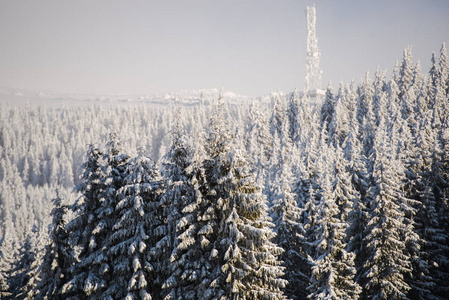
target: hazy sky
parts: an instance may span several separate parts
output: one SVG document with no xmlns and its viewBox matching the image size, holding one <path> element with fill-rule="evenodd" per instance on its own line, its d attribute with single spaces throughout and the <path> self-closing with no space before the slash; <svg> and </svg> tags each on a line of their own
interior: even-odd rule
<svg viewBox="0 0 449 300">
<path fill-rule="evenodd" d="M 432 51 L 438 52 L 443 42 L 449 43 L 449 0 L 352 0 L 348 1 L 324 0 L 311 1 L 291 0 L 188 0 L 132 1 L 66 0 L 44 1 L 0 0 L 0 86 L 69 93 L 124 94 L 142 94 L 158 92 L 174 92 L 187 89 L 223 88 L 240 94 L 261 95 L 280 90 L 287 92 L 304 88 L 306 36 L 305 7 L 314 3 L 317 10 L 317 34 L 322 55 L 323 86 L 331 80 L 335 89 L 341 80 L 348 82 L 353 78 L 358 82 L 368 70 L 373 74 L 377 66 L 390 72 L 396 60 L 401 60 L 403 49 L 412 44 L 415 59 L 420 59 L 423 71 L 427 72 Z"/>
</svg>

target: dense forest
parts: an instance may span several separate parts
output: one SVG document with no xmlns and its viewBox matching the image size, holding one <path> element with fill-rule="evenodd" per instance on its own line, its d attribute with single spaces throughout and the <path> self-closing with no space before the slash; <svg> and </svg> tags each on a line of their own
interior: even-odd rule
<svg viewBox="0 0 449 300">
<path fill-rule="evenodd" d="M 431 56 L 431 69 L 423 73 L 408 47 L 388 78 L 380 69 L 372 77 L 368 74 L 358 83 L 340 83 L 336 90 L 329 84 L 322 105 L 312 105 L 307 92 L 273 93 L 270 101 L 228 103 L 218 95 L 184 106 L 181 98 L 166 105 L 129 104 L 60 107 L 0 105 L 0 299 L 446 299 L 449 292 L 449 61 L 444 43 L 439 53 Z"/>
</svg>

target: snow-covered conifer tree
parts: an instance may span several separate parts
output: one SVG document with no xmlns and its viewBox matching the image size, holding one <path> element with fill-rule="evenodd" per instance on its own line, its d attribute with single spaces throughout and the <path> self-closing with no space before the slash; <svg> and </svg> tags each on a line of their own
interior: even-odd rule
<svg viewBox="0 0 449 300">
<path fill-rule="evenodd" d="M 206 234 L 202 242 L 205 251 L 211 262 L 212 268 L 207 276 L 200 285 L 206 287 L 202 299 L 231 299 L 236 297 L 245 299 L 284 299 L 281 289 L 285 286 L 285 281 L 279 277 L 284 274 L 277 258 L 283 250 L 270 241 L 275 235 L 271 228 L 273 226 L 267 214 L 267 208 L 261 188 L 257 185 L 242 151 L 235 148 L 235 144 L 223 121 L 219 108 L 212 118 L 208 131 L 205 147 L 207 157 L 204 164 L 207 187 L 204 199 L 206 203 L 205 210 L 199 217 L 208 220 L 208 224 L 201 228 L 199 233 Z"/>
<path fill-rule="evenodd" d="M 161 285 L 164 280 L 162 276 L 167 266 L 164 257 L 164 251 L 169 251 L 170 238 L 166 224 L 166 213 L 164 205 L 161 200 L 162 186 L 162 179 L 153 162 L 142 154 L 128 161 L 127 168 L 124 173 L 123 185 L 119 191 L 122 196 L 116 204 L 115 209 L 117 219 L 111 229 L 111 234 L 108 238 L 108 244 L 107 255 L 112 257 L 111 266 L 111 271 L 114 276 L 101 296 L 104 299 L 159 299 Z"/>
<path fill-rule="evenodd" d="M 210 263 L 207 258 L 202 255 L 202 234 L 198 233 L 208 222 L 199 218 L 199 208 L 203 204 L 201 186 L 204 182 L 202 174 L 202 160 L 201 147 L 195 148 L 191 147 L 180 128 L 173 129 L 172 143 L 163 161 L 163 173 L 167 181 L 165 196 L 168 201 L 172 201 L 171 212 L 167 218 L 174 238 L 173 247 L 170 258 L 169 275 L 162 287 L 166 299 L 197 299 L 202 297 L 197 288 L 210 268 Z"/>
<path fill-rule="evenodd" d="M 385 72 L 381 72 L 378 68 L 375 74 L 373 85 L 374 92 L 373 90 L 372 104 L 371 105 L 373 110 L 375 123 L 376 128 L 379 124 L 381 118 L 385 118 L 386 114 L 386 93 L 385 91 L 389 88 L 385 81 Z"/>
<path fill-rule="evenodd" d="M 13 235 L 15 234 L 14 225 L 12 221 L 12 217 L 8 206 L 5 205 L 4 220 L 2 225 L 1 223 L 2 235 L 0 241 L 0 296 L 3 299 L 12 299 L 12 291 L 14 287 L 10 285 L 13 273 L 13 266 L 17 258 L 17 251 Z M 2 191 L 1 186 L 0 187 L 0 191 Z"/>
<path fill-rule="evenodd" d="M 248 116 L 247 127 L 245 134 L 246 146 L 248 155 L 248 159 L 258 174 L 258 178 L 262 178 L 264 172 L 268 166 L 269 161 L 271 157 L 272 145 L 272 136 L 270 133 L 268 118 L 261 105 L 256 102 L 251 105 Z"/>
<path fill-rule="evenodd" d="M 280 135 L 282 130 L 283 124 L 287 122 L 288 122 L 287 114 L 287 105 L 285 97 L 286 96 L 282 93 L 278 93 L 273 96 L 272 103 L 273 107 L 272 112 L 272 114 L 270 118 L 270 131 L 272 135 L 276 134 Z"/>
<path fill-rule="evenodd" d="M 301 130 L 300 125 L 300 114 L 301 110 L 300 105 L 301 105 L 300 101 L 300 97 L 298 92 L 295 88 L 295 90 L 292 94 L 289 100 L 287 108 L 287 115 L 289 122 L 289 136 L 293 144 L 294 144 L 298 141 Z"/>
<path fill-rule="evenodd" d="M 353 119 L 356 112 L 357 94 L 357 90 L 355 80 L 353 79 L 347 88 L 346 91 L 347 98 L 346 103 L 348 108 L 349 114 L 349 119 L 351 120 Z"/>
<path fill-rule="evenodd" d="M 104 226 L 98 212 L 105 200 L 105 194 L 104 171 L 102 158 L 103 154 L 100 150 L 91 144 L 87 153 L 87 161 L 83 164 L 84 172 L 83 177 L 84 183 L 76 188 L 84 195 L 74 203 L 72 208 L 77 215 L 67 226 L 73 244 L 80 247 L 79 260 L 70 272 L 69 280 L 63 287 L 62 294 L 66 297 L 75 296 L 74 299 L 87 296 L 90 296 L 101 288 L 105 288 L 106 284 L 103 280 L 92 274 L 94 272 L 94 263 L 104 256 L 102 249 L 106 234 L 103 229 L 99 235 L 100 231 Z M 99 273 L 98 266 L 95 266 L 97 273 Z"/>
<path fill-rule="evenodd" d="M 320 128 L 323 128 L 324 125 L 326 125 L 326 133 L 329 132 L 329 128 L 333 118 L 335 117 L 335 99 L 331 83 L 329 83 L 328 88 L 327 86 L 325 98 L 321 108 L 320 115 Z"/>
<path fill-rule="evenodd" d="M 356 280 L 359 284 L 363 265 L 367 257 L 365 245 L 363 241 L 364 237 L 364 232 L 367 222 L 367 199 L 366 195 L 370 182 L 370 177 L 367 170 L 369 164 L 368 159 L 362 152 L 361 144 L 356 137 L 359 131 L 355 113 L 354 113 L 352 123 L 352 129 L 349 133 L 343 145 L 344 153 L 344 158 L 348 161 L 347 165 L 348 171 L 351 175 L 351 182 L 354 194 L 352 196 L 351 210 L 347 216 L 348 227 L 346 233 L 347 249 L 356 255 L 355 260 L 355 266 L 357 270 Z"/>
<path fill-rule="evenodd" d="M 310 101 L 307 94 L 308 93 L 304 89 L 302 97 L 299 98 L 299 114 L 297 119 L 298 127 L 297 125 L 298 135 L 296 141 L 292 141 L 294 145 L 301 149 L 307 144 L 307 140 L 310 138 L 309 136 L 314 129 L 315 123 L 316 114 L 312 112 L 312 109 L 310 105 Z"/>
<path fill-rule="evenodd" d="M 21 288 L 17 298 L 20 299 L 31 300 L 36 298 L 37 293 L 36 288 L 41 279 L 39 268 L 43 261 L 42 260 L 44 249 L 45 248 L 43 239 L 46 234 L 36 227 L 34 231 L 31 239 L 32 249 L 31 253 L 34 255 L 33 260 L 30 265 L 25 274 L 26 282 Z"/>
<path fill-rule="evenodd" d="M 436 242 L 436 249 L 433 249 L 432 258 L 434 262 L 431 269 L 432 276 L 435 280 L 437 285 L 435 292 L 439 297 L 445 297 L 449 292 L 449 239 L 448 235 L 449 229 L 449 190 L 448 186 L 449 178 L 449 126 L 445 122 L 435 134 L 436 138 L 432 148 L 431 165 L 429 177 L 432 185 L 433 196 L 435 199 L 435 208 L 437 212 L 437 216 L 438 228 L 441 234 L 432 237 L 431 242 Z M 431 130 L 435 133 L 435 128 Z"/>
<path fill-rule="evenodd" d="M 347 100 L 346 90 L 343 84 L 344 83 L 340 83 L 339 89 L 335 98 L 334 109 L 335 117 L 332 118 L 329 125 L 328 141 L 335 146 L 341 146 L 346 137 L 350 130 L 350 122 L 351 122 L 349 109 L 348 105 Z"/>
<path fill-rule="evenodd" d="M 270 210 L 275 228 L 276 235 L 274 242 L 284 250 L 280 257 L 285 268 L 285 274 L 284 278 L 289 282 L 284 291 L 286 296 L 293 299 L 304 299 L 307 294 L 306 289 L 308 285 L 309 277 L 304 270 L 310 270 L 309 260 L 306 249 L 305 231 L 301 223 L 301 218 L 302 210 L 300 209 L 296 200 L 296 195 L 292 192 L 293 178 L 291 162 L 291 158 L 287 151 L 279 151 L 277 155 L 281 157 L 277 160 L 282 162 L 271 186 L 273 196 L 272 203 Z M 284 138 L 290 139 L 287 135 Z"/>
<path fill-rule="evenodd" d="M 429 109 L 433 109 L 434 100 L 435 94 L 434 95 L 435 89 L 439 81 L 439 69 L 435 52 L 433 52 L 431 58 L 431 65 L 429 70 L 427 83 L 426 94 L 426 105 Z"/>
<path fill-rule="evenodd" d="M 416 136 L 414 140 L 415 149 L 421 149 L 418 151 L 414 151 L 408 159 L 412 161 L 409 169 L 410 187 L 407 195 L 419 203 L 416 206 L 415 229 L 420 239 L 420 244 L 412 261 L 413 272 L 411 278 L 407 280 L 410 282 L 411 290 L 408 295 L 414 299 L 434 299 L 436 287 L 436 278 L 433 278 L 431 270 L 435 270 L 435 266 L 438 266 L 437 261 L 442 254 L 441 241 L 446 240 L 445 234 L 439 226 L 438 216 L 435 205 L 435 197 L 432 190 L 432 178 L 431 174 L 434 143 L 436 142 L 436 133 L 431 127 L 431 117 L 429 112 L 423 116 Z"/>
<path fill-rule="evenodd" d="M 69 232 L 74 245 L 80 248 L 78 259 L 71 271 L 71 279 L 63 286 L 63 293 L 65 297 L 99 297 L 109 287 L 109 283 L 113 278 L 113 267 L 111 263 L 112 257 L 108 254 L 109 246 L 109 236 L 118 216 L 115 212 L 115 206 L 123 197 L 120 190 L 124 183 L 123 181 L 129 157 L 121 152 L 121 144 L 117 139 L 116 133 L 112 132 L 107 146 L 107 150 L 105 154 L 91 144 L 87 154 L 87 160 L 84 164 L 83 184 L 77 185 L 77 189 L 82 195 L 73 206 L 76 216 L 66 227 Z"/>
<path fill-rule="evenodd" d="M 371 106 L 373 93 L 374 93 L 372 84 L 369 77 L 369 73 L 367 73 L 363 80 L 359 85 L 357 89 L 356 113 L 359 126 L 364 123 L 364 119 L 370 111 L 369 106 Z M 360 127 L 361 130 L 364 128 Z"/>
<path fill-rule="evenodd" d="M 414 83 L 414 70 L 415 66 L 414 66 L 412 53 L 411 46 L 403 50 L 403 56 L 401 64 L 399 68 L 399 76 L 397 82 L 399 89 L 399 95 L 398 99 L 401 103 L 403 101 L 405 96 L 411 87 Z"/>
<path fill-rule="evenodd" d="M 397 160 L 383 125 L 381 125 L 374 142 L 373 164 L 373 183 L 367 192 L 369 201 L 368 220 L 364 241 L 367 255 L 361 281 L 364 297 L 369 297 L 373 299 L 382 299 L 405 298 L 410 287 L 404 280 L 404 275 L 411 273 L 410 257 L 406 255 L 406 242 L 404 232 L 410 230 L 404 219 L 405 213 L 403 209 L 406 200 L 395 170 L 401 162 Z"/>
<path fill-rule="evenodd" d="M 322 190 L 318 204 L 316 208 L 316 222 L 314 235 L 310 242 L 315 250 L 313 256 L 313 261 L 311 282 L 308 288 L 309 292 L 308 298 L 313 299 L 357 299 L 361 291 L 360 287 L 354 280 L 356 273 L 354 265 L 355 254 L 346 251 L 345 233 L 346 235 L 347 222 L 343 219 L 345 214 L 336 202 L 338 198 L 342 203 L 342 196 L 341 189 L 338 188 L 338 182 L 332 187 L 329 171 L 324 171 L 321 181 L 321 186 Z M 334 164 L 334 160 L 328 151 L 326 166 L 325 170 L 332 170 L 332 164 Z"/>
<path fill-rule="evenodd" d="M 18 253 L 19 259 L 14 263 L 11 276 L 9 282 L 10 287 L 12 287 L 11 292 L 14 299 L 33 299 L 33 289 L 36 285 L 39 278 L 37 274 L 37 270 L 41 262 L 41 251 L 44 249 L 39 249 L 40 243 L 38 243 L 38 229 L 34 224 L 33 228 L 27 236 L 23 244 Z M 30 298 L 27 298 L 28 293 L 30 293 Z"/>
<path fill-rule="evenodd" d="M 52 222 L 49 227 L 49 242 L 45 248 L 45 253 L 38 271 L 40 278 L 40 280 L 34 290 L 36 300 L 37 299 L 62 299 L 60 293 L 63 286 L 68 281 L 68 270 L 73 264 L 74 255 L 72 247 L 69 243 L 68 234 L 65 228 L 66 223 L 65 219 L 65 215 L 68 209 L 67 205 L 62 204 L 62 198 L 58 196 L 53 199 L 54 207 L 51 213 L 52 218 Z"/>
<path fill-rule="evenodd" d="M 443 86 L 444 89 L 445 87 L 445 92 L 446 96 L 449 96 L 449 60 L 445 43 L 443 43 L 440 49 L 439 64 L 439 69 L 440 81 Z"/>
</svg>

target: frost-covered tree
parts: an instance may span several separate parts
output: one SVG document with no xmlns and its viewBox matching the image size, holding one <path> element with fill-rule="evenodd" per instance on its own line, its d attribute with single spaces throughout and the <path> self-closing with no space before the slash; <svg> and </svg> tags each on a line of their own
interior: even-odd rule
<svg viewBox="0 0 449 300">
<path fill-rule="evenodd" d="M 117 140 L 116 133 L 111 133 L 106 152 L 102 152 L 97 148 L 91 145 L 87 154 L 87 160 L 84 165 L 83 183 L 77 186 L 77 190 L 83 195 L 75 203 L 72 208 L 77 216 L 67 225 L 67 229 L 70 233 L 73 245 L 79 247 L 78 260 L 71 269 L 71 279 L 63 286 L 63 294 L 67 297 L 89 297 L 98 298 L 109 287 L 109 283 L 113 278 L 113 267 L 111 263 L 112 257 L 108 255 L 109 245 L 109 237 L 116 220 L 115 207 L 123 197 L 120 190 L 124 183 L 123 181 L 129 157 L 121 152 L 121 143 Z"/>
<path fill-rule="evenodd" d="M 445 91 L 446 96 L 449 96 L 449 60 L 445 43 L 443 43 L 440 49 L 439 64 L 439 69 L 440 81 Z"/>
<path fill-rule="evenodd" d="M 439 220 L 436 208 L 435 196 L 433 192 L 433 182 L 431 174 L 433 155 L 433 151 L 436 140 L 436 132 L 432 130 L 430 113 L 426 113 L 422 118 L 417 135 L 414 140 L 415 147 L 420 150 L 414 152 L 412 157 L 408 157 L 412 162 L 412 166 L 410 169 L 411 187 L 408 192 L 408 196 L 417 201 L 415 223 L 415 230 L 420 239 L 420 242 L 416 257 L 412 260 L 413 274 L 409 280 L 411 288 L 409 296 L 414 299 L 435 299 L 437 287 L 432 270 L 439 269 L 437 261 L 442 258 L 442 244 L 447 238 L 445 233 L 439 226 Z"/>
<path fill-rule="evenodd" d="M 21 288 L 17 297 L 19 299 L 23 299 L 30 300 L 36 298 L 37 293 L 35 288 L 40 281 L 41 277 L 39 273 L 39 268 L 42 263 L 42 259 L 44 250 L 43 237 L 44 236 L 43 232 L 38 232 L 40 231 L 36 227 L 34 235 L 31 240 L 32 248 L 31 252 L 34 256 L 32 261 L 25 274 L 25 278 L 26 282 L 24 284 Z"/>
<path fill-rule="evenodd" d="M 419 203 L 412 194 L 408 193 L 408 186 L 413 184 L 414 178 L 410 174 L 410 168 L 407 167 L 414 164 L 410 160 L 413 150 L 413 144 L 410 137 L 407 135 L 409 127 L 405 123 L 401 126 L 393 126 L 390 136 L 392 146 L 396 153 L 393 159 L 397 161 L 393 173 L 396 182 L 400 183 L 403 197 L 398 197 L 398 202 L 404 215 L 403 218 L 404 227 L 400 230 L 401 238 L 405 244 L 404 254 L 411 263 L 411 272 L 404 272 L 404 278 L 408 285 L 412 288 L 419 285 L 424 284 L 425 276 L 418 278 L 414 276 L 412 272 L 415 266 L 422 266 L 426 263 L 420 256 L 420 248 L 422 244 L 420 237 L 416 232 L 416 214 L 419 209 Z M 402 137 L 397 133 L 402 130 Z"/>
<path fill-rule="evenodd" d="M 361 154 L 359 145 L 357 143 L 357 139 L 353 136 L 353 132 L 350 132 L 345 142 L 344 147 L 345 152 L 344 156 L 348 161 L 348 170 L 351 175 L 351 183 L 354 188 L 351 203 L 351 209 L 347 215 L 348 228 L 346 230 L 347 250 L 355 254 L 355 266 L 357 270 L 357 274 L 356 278 L 359 283 L 363 265 L 366 259 L 367 254 L 365 245 L 363 241 L 367 220 L 366 194 L 369 187 L 369 175 L 366 170 L 367 164 L 365 160 L 366 158 Z M 356 133 L 357 128 L 353 129 Z"/>
<path fill-rule="evenodd" d="M 414 84 L 414 71 L 415 65 L 414 67 L 412 52 L 411 47 L 409 47 L 405 49 L 404 48 L 402 61 L 400 65 L 397 83 L 399 88 L 398 101 L 402 102 L 405 98 L 407 93 Z"/>
<path fill-rule="evenodd" d="M 11 214 L 7 206 L 5 204 L 5 212 L 4 221 L 1 227 L 2 231 L 2 235 L 0 241 L 0 296 L 3 299 L 9 299 L 12 295 L 12 291 L 14 287 L 11 284 L 10 280 L 13 275 L 13 266 L 17 258 L 17 251 L 13 235 L 15 234 Z"/>
<path fill-rule="evenodd" d="M 343 142 L 348 134 L 350 130 L 350 124 L 351 120 L 350 117 L 350 113 L 348 105 L 347 100 L 346 90 L 343 84 L 344 83 L 340 83 L 339 89 L 335 97 L 334 104 L 334 112 L 335 116 L 331 119 L 329 124 L 328 141 L 335 146 L 341 146 Z"/>
<path fill-rule="evenodd" d="M 360 287 L 354 280 L 356 273 L 354 265 L 355 254 L 346 251 L 345 235 L 347 224 L 342 218 L 342 212 L 335 200 L 337 195 L 341 196 L 338 190 L 333 188 L 330 179 L 330 173 L 325 171 L 321 180 L 322 192 L 316 210 L 316 221 L 314 237 L 311 241 L 312 247 L 315 249 L 313 259 L 312 274 L 308 298 L 313 299 L 357 299 L 361 291 Z M 330 162 L 326 163 L 329 170 L 334 160 L 328 156 Z"/>
<path fill-rule="evenodd" d="M 68 206 L 62 203 L 62 199 L 59 195 L 52 200 L 54 205 L 53 209 L 51 213 L 52 218 L 52 222 L 49 227 L 49 242 L 45 247 L 45 253 L 38 271 L 40 278 L 40 280 L 34 290 L 36 300 L 37 299 L 63 299 L 60 293 L 63 286 L 67 281 L 69 276 L 68 271 L 73 264 L 74 255 L 73 250 L 69 242 L 68 234 L 65 228 L 66 223 L 65 218 L 68 208 Z"/>
<path fill-rule="evenodd" d="M 368 220 L 364 241 L 367 255 L 361 281 L 364 296 L 373 299 L 390 299 L 405 298 L 410 287 L 404 280 L 404 276 L 411 272 L 410 257 L 406 255 L 406 242 L 404 233 L 411 229 L 404 219 L 405 214 L 404 207 L 406 200 L 395 170 L 401 162 L 396 160 L 390 143 L 384 130 L 379 130 L 376 135 L 373 162 L 373 183 L 367 192 L 369 201 Z"/>
<path fill-rule="evenodd" d="M 338 217 L 341 221 L 347 223 L 348 215 L 352 209 L 353 201 L 357 194 L 353 185 L 350 170 L 352 169 L 348 166 L 348 162 L 344 155 L 343 149 L 339 147 L 333 148 L 335 153 L 332 168 L 334 176 L 333 180 L 331 181 L 332 187 L 332 195 L 335 202 L 339 209 Z"/>
<path fill-rule="evenodd" d="M 263 298 L 278 299 L 284 298 L 281 290 L 285 285 L 285 281 L 279 277 L 283 275 L 278 256 L 283 250 L 270 241 L 275 235 L 271 227 L 273 226 L 267 214 L 267 208 L 264 197 L 251 172 L 248 164 L 241 150 L 234 148 L 235 144 L 225 125 L 219 108 L 211 120 L 208 130 L 205 147 L 207 157 L 204 163 L 205 174 L 207 187 L 204 199 L 206 203 L 205 210 L 199 217 L 210 221 L 198 232 L 205 235 L 202 241 L 207 256 L 211 262 L 211 269 L 208 275 L 199 286 L 206 288 L 201 298 L 206 299 L 231 299 L 236 297 L 246 299 L 259 299 Z"/>
<path fill-rule="evenodd" d="M 270 133 L 268 118 L 267 114 L 264 112 L 264 108 L 258 103 L 256 102 L 251 105 L 248 115 L 247 126 L 245 134 L 246 149 L 248 154 L 248 158 L 250 162 L 254 167 L 255 171 L 259 174 L 259 178 L 263 178 L 263 173 L 268 166 L 269 161 L 271 157 L 272 145 L 272 136 Z"/>
<path fill-rule="evenodd" d="M 74 299 L 90 296 L 101 288 L 105 288 L 106 282 L 93 273 L 100 273 L 98 264 L 93 265 L 103 257 L 103 244 L 106 238 L 106 234 L 104 230 L 104 223 L 99 216 L 99 210 L 101 210 L 101 206 L 105 201 L 105 195 L 104 171 L 102 158 L 103 154 L 99 149 L 90 144 L 87 154 L 87 161 L 83 164 L 84 172 L 83 177 L 84 183 L 78 186 L 78 190 L 84 195 L 76 201 L 72 208 L 77 216 L 67 225 L 67 229 L 71 235 L 72 243 L 80 248 L 79 259 L 70 271 L 69 281 L 63 287 L 62 294 L 66 297 L 75 296 Z"/>
<path fill-rule="evenodd" d="M 436 242 L 438 246 L 433 250 L 432 261 L 435 261 L 431 269 L 432 276 L 435 280 L 437 285 L 436 292 L 437 295 L 444 298 L 449 291 L 449 238 L 447 233 L 449 232 L 449 183 L 449 159 L 448 155 L 449 147 L 449 130 L 447 124 L 437 134 L 437 142 L 433 145 L 432 154 L 432 164 L 430 170 L 430 179 L 435 200 L 435 207 L 437 214 L 438 229 L 444 235 L 435 235 L 431 241 Z"/>
<path fill-rule="evenodd" d="M 176 127 L 173 131 L 172 143 L 163 161 L 163 173 L 166 180 L 166 191 L 164 196 L 167 200 L 172 202 L 171 211 L 168 217 L 168 222 L 173 235 L 173 250 L 170 255 L 169 276 L 162 286 L 165 299 L 197 299 L 201 297 L 196 286 L 200 284 L 210 265 L 206 257 L 202 256 L 201 235 L 199 231 L 208 222 L 198 218 L 199 209 L 202 203 L 202 192 L 199 187 L 204 183 L 201 165 L 202 161 L 201 146 L 194 150 L 186 140 L 182 130 Z"/>
<path fill-rule="evenodd" d="M 272 135 L 276 134 L 281 135 L 281 133 L 283 125 L 289 121 L 287 117 L 287 105 L 285 97 L 286 96 L 282 93 L 275 93 L 272 99 L 272 114 L 270 118 L 270 131 Z"/>
<path fill-rule="evenodd" d="M 26 189 L 20 176 L 19 170 L 16 165 L 12 164 L 10 160 L 2 158 L 0 160 L 0 187 L 1 191 L 0 198 L 0 202 L 5 206 L 5 211 L 9 211 L 9 215 L 11 223 L 4 223 L 5 227 L 11 227 L 14 231 L 12 236 L 16 245 L 22 245 L 27 237 L 30 228 L 30 224 L 33 224 L 34 215 L 27 198 Z"/>
<path fill-rule="evenodd" d="M 428 73 L 428 77 L 426 89 L 426 105 L 429 109 L 433 109 L 433 105 L 435 93 L 435 88 L 437 85 L 439 81 L 439 69 L 435 52 L 433 52 L 431 58 L 431 62 L 430 68 Z"/>
<path fill-rule="evenodd" d="M 364 123 L 364 118 L 366 118 L 369 113 L 373 113 L 369 107 L 371 104 L 374 91 L 371 81 L 369 77 L 369 73 L 366 73 L 365 77 L 358 87 L 357 90 L 356 113 L 357 120 L 360 125 Z M 360 127 L 361 131 L 364 128 Z"/>
<path fill-rule="evenodd" d="M 37 274 L 37 270 L 41 262 L 42 255 L 40 253 L 43 249 L 39 248 L 40 244 L 38 241 L 38 229 L 34 224 L 33 228 L 27 236 L 18 253 L 19 259 L 13 264 L 12 275 L 9 279 L 9 285 L 11 288 L 11 292 L 14 299 L 33 299 L 33 289 L 36 285 L 39 278 Z M 30 293 L 30 298 L 27 298 L 28 293 Z"/>
<path fill-rule="evenodd" d="M 376 127 L 379 126 L 381 119 L 386 117 L 387 114 L 386 109 L 386 90 L 389 88 L 385 81 L 385 72 L 381 72 L 378 68 L 375 74 L 373 85 L 374 92 L 373 90 L 372 104 L 371 105 L 373 110 L 375 123 Z"/>
<path fill-rule="evenodd" d="M 112 257 L 111 266 L 114 276 L 106 288 L 105 292 L 101 295 L 102 299 L 118 299 L 122 298 L 137 299 L 160 299 L 160 290 L 163 279 L 162 275 L 167 267 L 164 258 L 164 251 L 169 251 L 170 237 L 167 230 L 165 208 L 160 196 L 162 192 L 162 178 L 150 159 L 140 155 L 127 163 L 123 185 L 120 189 L 121 199 L 116 203 L 115 212 L 118 218 L 113 225 L 108 244 L 107 255 Z"/>
<path fill-rule="evenodd" d="M 292 143 L 296 143 L 298 141 L 300 133 L 301 133 L 301 125 L 300 121 L 301 115 L 301 106 L 300 108 L 301 103 L 300 96 L 297 90 L 295 88 L 295 90 L 290 97 L 289 100 L 287 107 L 287 115 L 289 122 L 289 136 L 292 142 Z"/>
<path fill-rule="evenodd" d="M 330 126 L 331 122 L 332 124 L 332 119 L 335 118 L 335 98 L 334 96 L 332 87 L 330 83 L 329 82 L 328 88 L 327 86 L 325 98 L 321 108 L 320 115 L 320 128 L 324 128 L 322 127 L 325 126 L 326 133 L 329 132 Z"/>
<path fill-rule="evenodd" d="M 300 209 L 296 200 L 296 195 L 292 192 L 293 178 L 291 167 L 290 158 L 286 157 L 282 157 L 278 160 L 283 161 L 281 169 L 275 178 L 275 182 L 271 184 L 273 197 L 272 204 L 270 210 L 275 228 L 276 235 L 274 242 L 284 250 L 280 257 L 285 268 L 285 274 L 284 278 L 289 282 L 284 291 L 285 295 L 292 299 L 305 299 L 307 294 L 306 287 L 308 286 L 309 278 L 308 273 L 303 271 L 311 269 L 306 249 L 305 231 L 301 223 L 302 210 Z M 281 156 L 286 153 L 282 151 L 277 154 Z"/>
<path fill-rule="evenodd" d="M 302 97 L 299 98 L 299 114 L 297 120 L 298 125 L 297 126 L 298 133 L 297 140 L 292 140 L 292 143 L 296 146 L 301 149 L 306 145 L 310 135 L 313 130 L 315 130 L 315 120 L 316 116 L 311 107 L 310 102 L 307 93 L 304 89 Z"/>
<path fill-rule="evenodd" d="M 7 282 L 7 278 L 6 275 L 8 271 L 4 265 L 4 263 L 2 263 L 0 267 L 1 268 L 0 277 L 0 294 L 3 298 L 7 298 L 5 297 L 10 296 L 9 290 L 9 286 Z"/>
</svg>

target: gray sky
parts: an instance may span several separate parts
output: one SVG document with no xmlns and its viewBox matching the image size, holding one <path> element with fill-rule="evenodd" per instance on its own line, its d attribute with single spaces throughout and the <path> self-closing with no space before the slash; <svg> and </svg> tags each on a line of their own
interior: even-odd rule
<svg viewBox="0 0 449 300">
<path fill-rule="evenodd" d="M 304 87 L 306 35 L 305 6 L 315 4 L 317 11 L 317 34 L 322 55 L 323 85 L 331 81 L 336 89 L 340 80 L 347 82 L 354 78 L 357 82 L 368 71 L 373 74 L 377 66 L 390 73 L 396 60 L 401 60 L 403 49 L 412 44 L 414 58 L 421 60 L 423 71 L 427 72 L 432 51 L 438 52 L 443 42 L 449 43 L 449 0 L 350 0 L 346 1 L 326 0 L 309 1 L 293 0 L 164 0 L 157 1 L 65 0 L 44 1 L 0 0 L 0 86 L 68 93 L 122 94 L 140 94 L 197 89 L 220 88 L 242 94 L 256 96 L 280 90 L 287 92 Z"/>
</svg>

